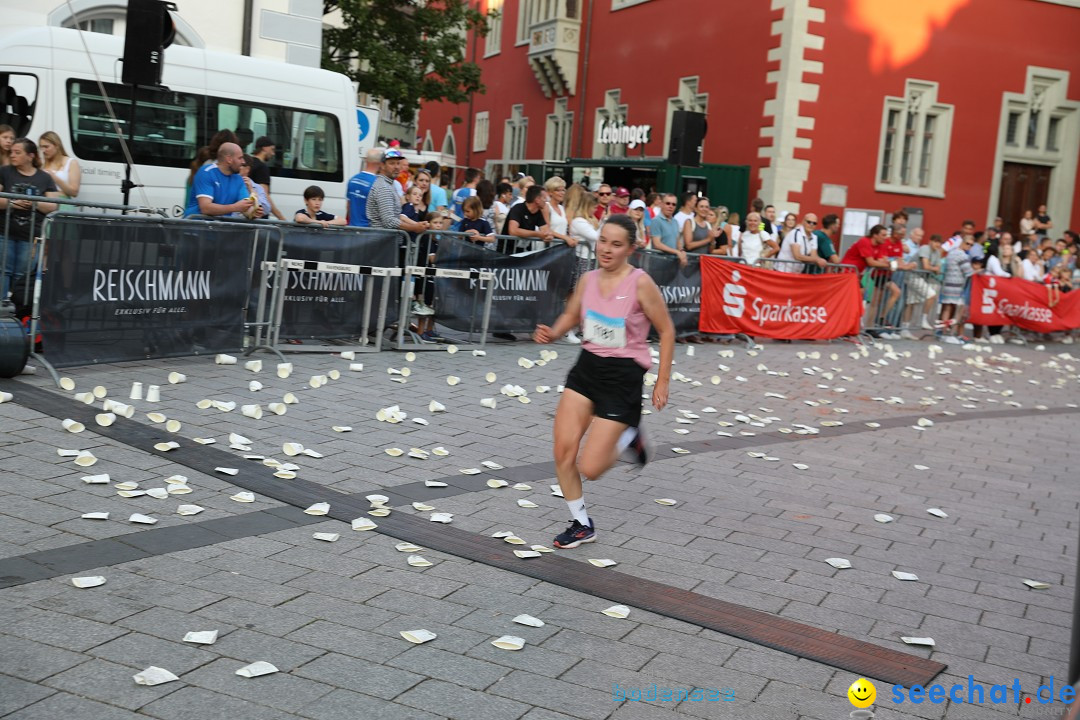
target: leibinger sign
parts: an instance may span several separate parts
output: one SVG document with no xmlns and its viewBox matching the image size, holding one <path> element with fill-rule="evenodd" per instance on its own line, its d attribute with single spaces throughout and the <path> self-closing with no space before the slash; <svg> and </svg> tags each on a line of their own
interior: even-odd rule
<svg viewBox="0 0 1080 720">
<path fill-rule="evenodd" d="M 626 125 L 608 121 L 601 119 L 597 131 L 597 143 L 605 145 L 626 145 L 628 149 L 633 149 L 637 146 L 647 144 L 651 137 L 651 125 Z"/>
</svg>

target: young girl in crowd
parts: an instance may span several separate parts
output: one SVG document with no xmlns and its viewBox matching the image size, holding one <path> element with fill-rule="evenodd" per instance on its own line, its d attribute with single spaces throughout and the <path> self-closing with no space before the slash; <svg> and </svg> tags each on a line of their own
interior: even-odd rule
<svg viewBox="0 0 1080 720">
<path fill-rule="evenodd" d="M 455 227 L 455 231 L 468 234 L 471 241 L 478 243 L 490 243 L 496 240 L 490 223 L 482 217 L 483 211 L 483 204 L 481 199 L 478 195 L 466 198 L 463 204 L 463 210 L 464 216 Z"/>
<path fill-rule="evenodd" d="M 0 166 L 5 166 L 10 164 L 10 153 L 11 147 L 16 138 L 14 130 L 11 126 L 4 124 L 0 124 Z"/>
<path fill-rule="evenodd" d="M 42 156 L 42 169 L 51 175 L 60 192 L 67 198 L 75 198 L 79 193 L 81 182 L 81 170 L 78 162 L 67 154 L 60 138 L 54 131 L 46 131 L 39 139 L 38 145 Z"/>
</svg>

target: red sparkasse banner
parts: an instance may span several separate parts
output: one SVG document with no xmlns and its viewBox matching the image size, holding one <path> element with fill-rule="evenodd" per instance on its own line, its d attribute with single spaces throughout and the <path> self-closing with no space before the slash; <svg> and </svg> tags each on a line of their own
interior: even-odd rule
<svg viewBox="0 0 1080 720">
<path fill-rule="evenodd" d="M 1031 331 L 1044 333 L 1069 330 L 1080 327 L 1080 292 L 1061 293 L 1053 291 L 1045 285 L 1022 279 L 975 275 L 972 279 L 970 318 L 972 323 L 980 325 L 1010 325 Z M 1057 296 L 1057 303 L 1050 308 L 1052 294 Z"/>
<path fill-rule="evenodd" d="M 825 339 L 856 335 L 860 330 L 863 306 L 858 273 L 804 275 L 752 267 L 704 255 L 701 259 L 702 290 L 699 329 L 704 332 L 725 334 L 742 333 L 752 336 L 785 339 Z"/>
</svg>

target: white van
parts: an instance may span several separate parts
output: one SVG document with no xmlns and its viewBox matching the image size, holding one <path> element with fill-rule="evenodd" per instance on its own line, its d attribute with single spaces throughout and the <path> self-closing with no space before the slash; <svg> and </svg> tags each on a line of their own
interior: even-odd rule
<svg viewBox="0 0 1080 720">
<path fill-rule="evenodd" d="M 185 188 L 196 153 L 220 128 L 236 131 L 247 152 L 253 152 L 256 138 L 266 135 L 274 140 L 278 154 L 271 164 L 273 202 L 289 220 L 303 205 L 303 190 L 312 184 L 321 187 L 326 194 L 325 210 L 344 215 L 346 183 L 359 169 L 356 94 L 347 76 L 323 70 L 173 45 L 166 49 L 162 83 L 168 90 L 138 89 L 132 145 L 133 181 L 144 186 L 131 190 L 130 203 L 163 209 L 168 216 L 180 217 L 187 202 Z M 97 71 L 126 140 L 131 107 L 131 88 L 120 83 L 124 38 L 105 34 L 44 27 L 0 32 L 0 122 L 14 127 L 17 135 L 37 140 L 47 129 L 58 132 L 69 154 L 78 160 L 82 169 L 82 184 L 78 199 L 119 204 L 125 168 L 121 146 L 93 68 Z"/>
</svg>

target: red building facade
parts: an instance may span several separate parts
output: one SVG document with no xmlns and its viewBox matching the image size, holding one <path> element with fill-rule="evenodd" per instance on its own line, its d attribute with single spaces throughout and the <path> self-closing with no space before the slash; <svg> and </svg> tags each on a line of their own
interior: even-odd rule
<svg viewBox="0 0 1080 720">
<path fill-rule="evenodd" d="M 704 111 L 709 121 L 702 156 L 703 162 L 751 166 L 751 193 L 787 211 L 843 212 L 857 209 L 889 212 L 902 207 L 922 211 L 926 226 L 948 233 L 967 217 L 986 224 L 999 214 L 1013 227 L 1024 210 L 1046 203 L 1058 236 L 1065 227 L 1080 228 L 1077 179 L 1080 150 L 1080 0 L 596 0 L 474 0 L 498 15 L 487 38 L 468 37 L 467 54 L 481 66 L 487 91 L 465 104 L 427 103 L 422 106 L 417 130 L 424 150 L 441 151 L 449 163 L 501 172 L 527 164 L 576 158 L 655 158 L 667 156 L 674 110 Z M 600 142 L 614 135 L 636 142 Z"/>
</svg>

